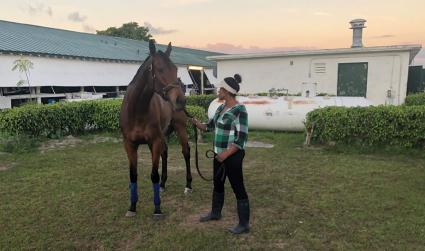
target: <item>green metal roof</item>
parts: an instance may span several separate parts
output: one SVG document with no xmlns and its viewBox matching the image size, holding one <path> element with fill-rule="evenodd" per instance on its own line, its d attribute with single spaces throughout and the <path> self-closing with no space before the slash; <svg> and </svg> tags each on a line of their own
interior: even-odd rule
<svg viewBox="0 0 425 251">
<path fill-rule="evenodd" d="M 148 42 L 116 37 L 77 32 L 12 22 L 0 20 L 0 52 L 5 53 L 30 54 L 85 58 L 92 59 L 113 60 L 135 62 L 142 62 L 147 56 L 149 52 Z M 207 67 L 214 67 L 216 63 L 205 58 L 209 56 L 223 55 L 218 53 L 179 47 L 173 47 L 171 55 L 171 59 L 174 63 L 182 65 L 195 65 Z M 157 44 L 157 49 L 165 51 L 166 45 Z"/>
</svg>

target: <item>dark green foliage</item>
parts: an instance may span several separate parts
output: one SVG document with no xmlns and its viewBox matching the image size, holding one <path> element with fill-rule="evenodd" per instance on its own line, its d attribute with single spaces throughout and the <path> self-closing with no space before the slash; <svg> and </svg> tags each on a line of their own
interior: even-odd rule
<svg viewBox="0 0 425 251">
<path fill-rule="evenodd" d="M 194 106 L 190 105 L 192 106 L 187 106 L 187 111 L 190 112 L 188 113 L 201 121 L 205 121 L 207 120 L 207 116 L 206 113 L 202 107 L 198 106 Z M 187 128 L 186 126 L 189 136 L 189 138 L 194 139 L 194 131 L 193 126 L 190 120 L 188 118 L 187 124 Z"/>
<path fill-rule="evenodd" d="M 80 133 L 93 126 L 93 121 L 92 117 L 94 110 L 95 102 L 83 102 L 79 103 L 60 103 L 48 105 L 28 105 L 0 112 L 0 130 L 13 134 L 25 134 L 35 136 L 48 136 L 60 134 L 61 135 Z"/>
<path fill-rule="evenodd" d="M 149 32 L 148 28 L 143 26 L 139 26 L 137 22 L 130 22 L 124 24 L 120 27 L 118 28 L 114 27 L 110 27 L 107 29 L 103 31 L 97 31 L 95 32 L 99 35 L 105 35 L 110 36 L 127 38 L 136 40 L 149 41 L 149 39 L 153 37 L 152 36 Z"/>
<path fill-rule="evenodd" d="M 409 95 L 406 97 L 405 104 L 405 105 L 409 106 L 418 105 L 425 105 L 425 93 L 418 93 L 416 94 Z"/>
<path fill-rule="evenodd" d="M 187 104 L 193 106 L 199 106 L 204 108 L 206 112 L 207 111 L 208 111 L 209 106 L 212 101 L 218 97 L 215 95 L 194 95 L 192 96 L 188 96 L 187 99 Z"/>
<path fill-rule="evenodd" d="M 307 114 L 307 118 L 306 127 L 311 129 L 313 122 L 315 126 L 312 137 L 312 142 L 323 143 L 328 143 L 332 142 L 336 143 L 353 144 L 373 146 L 384 146 L 389 145 L 405 147 L 421 147 L 425 146 L 425 106 L 372 106 L 368 107 L 357 107 L 353 108 L 335 107 L 328 107 L 315 110 Z"/>
<path fill-rule="evenodd" d="M 33 137 L 45 136 L 43 137 L 58 138 L 72 134 L 74 135 L 92 131 L 119 131 L 119 117 L 122 100 L 118 99 L 116 100 L 110 100 L 90 101 L 67 103 L 59 103 L 48 105 L 28 105 L 21 107 L 0 111 L 0 131 L 13 135 L 30 135 Z M 187 106 L 187 110 L 196 117 L 202 120 L 206 120 L 206 114 L 203 108 L 194 106 Z M 188 128 L 191 128 L 191 124 L 188 120 Z M 188 131 L 193 134 L 192 130 Z"/>
<path fill-rule="evenodd" d="M 95 106 L 93 116 L 93 124 L 97 130 L 106 131 L 112 131 L 119 130 L 119 118 L 122 101 L 120 98 L 115 100 L 108 100 L 98 101 Z"/>
</svg>

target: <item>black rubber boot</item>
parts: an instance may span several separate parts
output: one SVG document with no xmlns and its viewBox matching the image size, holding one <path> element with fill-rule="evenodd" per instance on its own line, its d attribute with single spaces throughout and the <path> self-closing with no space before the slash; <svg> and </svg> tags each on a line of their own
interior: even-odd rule
<svg viewBox="0 0 425 251">
<path fill-rule="evenodd" d="M 239 223 L 237 226 L 228 229 L 231 233 L 236 234 L 246 233 L 249 232 L 249 225 L 250 211 L 249 202 L 248 198 L 243 200 L 238 200 L 237 203 L 237 209 L 239 221 Z"/>
<path fill-rule="evenodd" d="M 200 222 L 204 222 L 213 220 L 217 220 L 221 219 L 221 212 L 223 207 L 224 201 L 224 193 L 221 193 L 213 192 L 212 201 L 212 210 L 206 215 L 200 217 Z"/>
</svg>

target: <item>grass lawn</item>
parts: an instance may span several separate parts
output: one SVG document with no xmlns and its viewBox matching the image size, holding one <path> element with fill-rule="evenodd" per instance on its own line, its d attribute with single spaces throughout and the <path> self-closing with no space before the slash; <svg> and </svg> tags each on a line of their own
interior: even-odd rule
<svg viewBox="0 0 425 251">
<path fill-rule="evenodd" d="M 162 207 L 167 217 L 159 221 L 152 218 L 153 207 L 150 174 L 151 165 L 146 146 L 141 146 L 139 164 L 139 194 L 138 215 L 132 219 L 124 217 L 129 204 L 128 179 L 128 164 L 122 144 L 102 135 L 81 137 L 64 147 L 57 144 L 54 150 L 46 148 L 34 152 L 18 154 L 0 154 L 0 250 L 20 250 L 24 249 L 45 250 L 276 250 L 416 250 L 425 248 L 425 152 L 417 150 L 385 150 L 377 149 L 368 151 L 352 148 L 303 147 L 304 136 L 300 134 L 252 132 L 249 139 L 274 144 L 274 148 L 248 148 L 245 161 L 245 180 L 252 207 L 251 233 L 239 236 L 230 235 L 224 230 L 236 222 L 235 198 L 227 181 L 226 186 L 226 197 L 223 220 L 212 223 L 198 223 L 198 216 L 209 210 L 212 184 L 202 181 L 193 167 L 193 193 L 187 197 L 183 194 L 185 179 L 184 163 L 177 144 L 170 145 L 169 177 L 166 192 L 162 194 Z M 210 175 L 209 162 L 201 154 L 204 173 Z M 211 147 L 209 143 L 201 145 L 201 153 Z"/>
</svg>

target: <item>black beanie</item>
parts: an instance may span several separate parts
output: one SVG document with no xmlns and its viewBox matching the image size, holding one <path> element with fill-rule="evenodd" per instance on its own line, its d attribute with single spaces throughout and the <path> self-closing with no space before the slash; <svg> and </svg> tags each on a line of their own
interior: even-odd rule
<svg viewBox="0 0 425 251">
<path fill-rule="evenodd" d="M 234 77 L 228 77 L 224 78 L 224 80 L 230 87 L 238 92 L 239 92 L 240 88 L 239 82 L 240 84 L 242 80 L 242 79 L 240 75 L 239 74 L 235 74 Z"/>
</svg>

